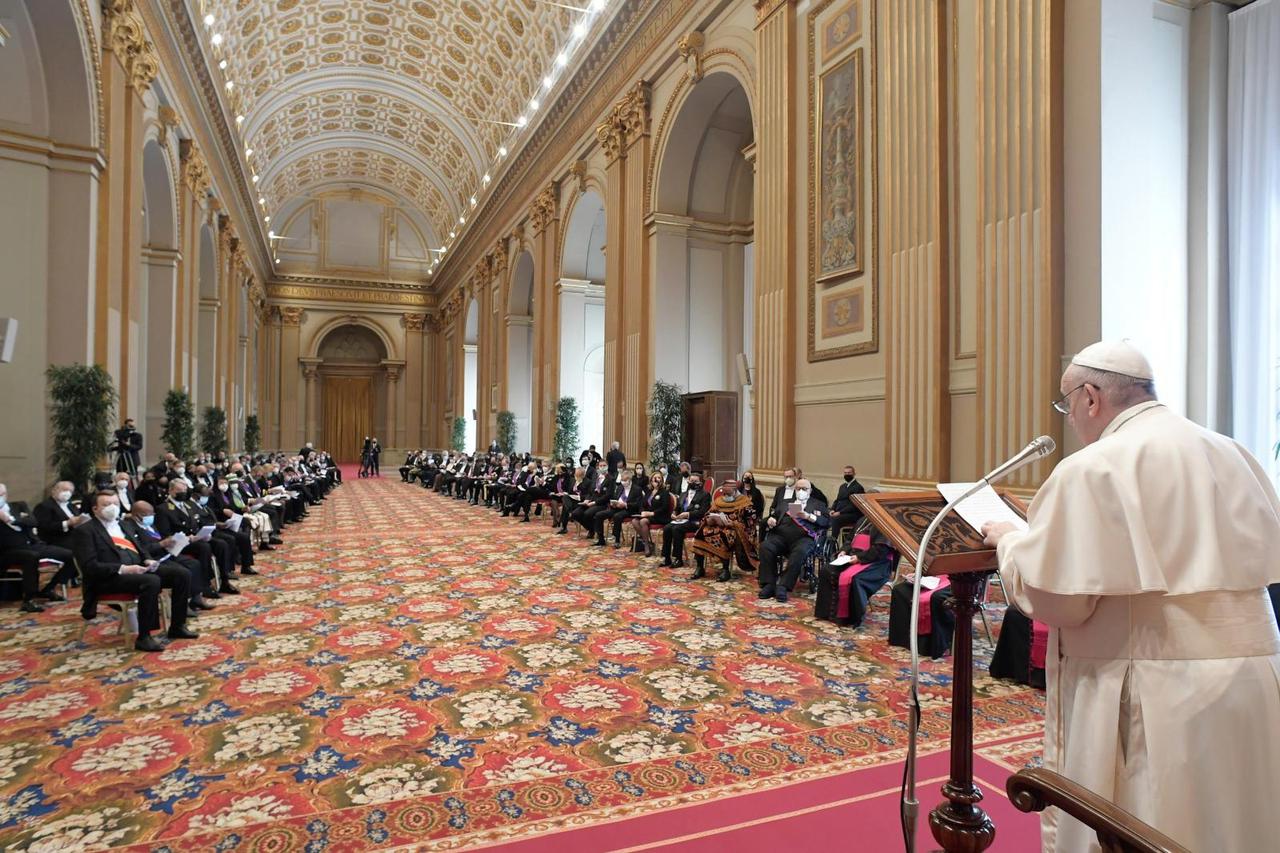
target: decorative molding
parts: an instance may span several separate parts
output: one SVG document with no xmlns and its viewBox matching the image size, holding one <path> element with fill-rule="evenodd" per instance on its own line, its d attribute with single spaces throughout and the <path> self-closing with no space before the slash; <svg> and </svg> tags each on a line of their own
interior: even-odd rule
<svg viewBox="0 0 1280 853">
<path fill-rule="evenodd" d="M 694 31 L 681 38 L 677 44 L 679 54 L 686 64 L 688 72 L 695 83 L 701 81 L 704 75 L 703 58 L 703 52 L 706 42 L 705 34 L 700 31 Z"/>
<path fill-rule="evenodd" d="M 291 326 L 296 327 L 301 326 L 304 312 L 304 308 L 297 306 L 278 306 L 277 310 L 279 314 L 280 322 L 282 326 Z"/>
<path fill-rule="evenodd" d="M 415 332 L 422 332 L 426 325 L 428 319 L 428 315 L 424 313 L 404 313 L 402 318 L 406 331 Z"/>
<path fill-rule="evenodd" d="M 267 298 L 275 300 L 282 299 L 327 301 L 331 302 L 418 307 L 430 307 L 432 299 L 426 294 L 380 289 L 373 287 L 316 286 L 273 281 L 267 284 L 265 290 Z"/>
<path fill-rule="evenodd" d="M 157 110 L 157 116 L 159 123 L 158 139 L 161 146 L 166 149 L 166 155 L 168 152 L 168 135 L 171 129 L 177 127 L 179 123 L 179 117 L 177 111 L 173 108 L 165 104 L 160 104 Z"/>
<path fill-rule="evenodd" d="M 557 216 L 557 197 L 556 186 L 553 182 L 535 197 L 530 214 L 530 218 L 535 235 L 541 233 Z"/>
<path fill-rule="evenodd" d="M 869 104 L 867 111 L 868 132 L 860 143 L 859 151 L 870 149 L 870 155 L 862 174 L 870 173 L 869 219 L 863 221 L 870 232 L 870 243 L 861 272 L 846 281 L 864 279 L 864 291 L 868 296 L 863 313 L 872 324 L 872 337 L 868 342 L 818 349 L 816 345 L 818 302 L 823 293 L 816 279 L 817 265 L 814 230 L 817 226 L 816 195 L 817 122 L 818 108 L 816 101 L 817 73 L 817 18 L 830 7 L 835 0 L 825 0 L 808 13 L 807 20 L 807 72 L 806 87 L 810 119 L 808 131 L 808 226 L 805 237 L 807 257 L 807 361 L 812 363 L 877 352 L 879 348 L 880 306 L 879 160 L 878 85 L 878 36 L 879 0 L 866 0 L 868 26 L 865 37 L 866 47 L 859 47 L 850 56 L 859 56 L 866 50 L 868 70 L 866 74 Z M 860 122 L 863 111 L 859 105 Z"/>
<path fill-rule="evenodd" d="M 794 394 L 795 406 L 804 406 L 881 401 L 885 399 L 886 381 L 884 376 L 877 376 L 856 379 L 796 384 Z"/>
<path fill-rule="evenodd" d="M 588 135 L 608 109 L 608 102 L 624 92 L 642 66 L 652 59 L 653 52 L 694 8 L 700 0 L 669 0 L 663 4 L 640 0 L 623 0 L 615 17 L 556 101 L 550 106 L 527 143 L 498 178 L 489 200 L 450 256 L 437 280 L 451 282 L 443 287 L 456 287 L 458 282 L 450 276 L 454 268 L 465 269 L 466 259 L 480 246 L 495 238 L 499 230 L 508 227 L 545 177 L 545 164 L 561 162 Z"/>
<path fill-rule="evenodd" d="M 104 47 L 116 55 L 128 75 L 130 87 L 140 94 L 145 93 L 159 73 L 160 66 L 154 45 L 149 38 L 145 24 L 135 7 L 134 0 L 103 0 Z"/>
<path fill-rule="evenodd" d="M 776 12 L 792 4 L 795 0 L 755 0 L 756 20 L 756 24 L 757 28 L 762 25 Z"/>
<path fill-rule="evenodd" d="M 421 294 L 431 300 L 431 294 L 427 285 L 415 282 L 392 280 L 349 278 L 342 278 L 288 274 L 282 274 L 273 278 L 271 283 L 278 284 L 315 285 L 347 288 L 354 287 L 375 288 L 379 290 L 395 290 Z"/>
<path fill-rule="evenodd" d="M 585 160 L 578 160 L 573 163 L 570 168 L 570 176 L 577 181 L 576 192 L 578 196 L 585 194 L 587 187 L 587 180 L 588 168 Z"/>
</svg>

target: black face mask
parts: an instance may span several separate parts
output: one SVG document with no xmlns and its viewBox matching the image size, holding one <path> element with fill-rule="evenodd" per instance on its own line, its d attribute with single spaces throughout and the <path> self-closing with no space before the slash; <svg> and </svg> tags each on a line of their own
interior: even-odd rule
<svg viewBox="0 0 1280 853">
<path fill-rule="evenodd" d="M 178 502 L 183 502 L 187 500 L 190 495 L 184 491 L 175 494 L 174 499 Z"/>
<path fill-rule="evenodd" d="M 854 475 L 844 475 L 844 480 L 846 483 L 850 482 L 854 479 Z"/>
<path fill-rule="evenodd" d="M 698 491 L 701 487 L 701 483 L 694 481 L 688 482 L 688 487 L 690 491 Z"/>
<path fill-rule="evenodd" d="M 748 488 L 752 487 L 754 484 L 754 480 L 748 479 L 743 481 L 744 486 Z"/>
</svg>

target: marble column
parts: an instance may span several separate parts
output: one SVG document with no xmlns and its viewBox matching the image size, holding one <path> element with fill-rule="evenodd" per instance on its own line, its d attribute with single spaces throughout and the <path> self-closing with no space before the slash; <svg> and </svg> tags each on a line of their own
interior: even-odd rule
<svg viewBox="0 0 1280 853">
<path fill-rule="evenodd" d="M 323 359 L 304 357 L 298 359 L 305 379 L 305 409 L 306 415 L 304 429 L 303 441 L 311 441 L 316 442 L 318 446 L 325 446 L 320 435 L 320 384 L 319 367 Z"/>
<path fill-rule="evenodd" d="M 427 439 L 423 434 L 424 369 L 425 365 L 424 334 L 427 318 L 426 313 L 407 313 L 402 315 L 405 331 L 405 353 L 406 357 L 405 372 L 405 447 L 415 449 L 423 446 Z"/>
<path fill-rule="evenodd" d="M 978 7 L 978 72 L 974 93 L 978 134 L 978 341 L 979 464 L 986 471 L 1039 435 L 1048 434 L 1061 441 L 1064 421 L 1048 404 L 1056 396 L 1061 369 L 1062 323 L 1061 148 L 1060 55 L 1061 36 L 1053 28 L 1062 24 L 1054 0 L 982 0 Z M 1031 491 L 1053 467 L 1040 463 L 1017 471 L 1005 485 Z"/>
<path fill-rule="evenodd" d="M 176 296 L 179 253 L 171 249 L 146 249 L 143 254 L 147 283 L 144 327 L 151 330 L 139 343 L 143 368 L 145 409 L 138 416 L 138 427 L 143 434 L 144 448 L 159 448 L 165 418 L 164 399 L 169 389 L 181 385 L 174 375 L 174 363 L 170 356 L 172 340 L 164 336 L 174 328 L 177 318 Z"/>
<path fill-rule="evenodd" d="M 794 155 L 797 144 L 796 98 L 792 94 L 798 90 L 796 67 L 797 38 L 793 0 L 757 0 L 756 43 L 759 63 L 757 100 L 759 137 L 756 141 L 757 178 L 755 197 L 755 365 L 753 386 L 755 409 L 752 458 L 758 476 L 780 479 L 782 470 L 795 462 L 795 421 L 793 407 L 795 376 L 795 307 L 797 290 L 804 284 L 796 280 L 796 206 L 793 190 L 799 179 Z"/>
<path fill-rule="evenodd" d="M 300 373 L 299 363 L 300 351 L 300 333 L 304 310 L 295 306 L 283 306 L 279 308 L 280 324 L 280 374 L 279 387 L 280 411 L 278 448 L 284 449 L 300 447 L 302 441 L 299 420 L 299 406 L 298 393 Z"/>
<path fill-rule="evenodd" d="M 930 486 L 950 475 L 950 396 L 948 392 L 950 356 L 947 223 L 944 86 L 941 31 L 943 7 L 930 0 L 903 0 L 883 6 L 883 30 L 887 35 L 882 65 L 897 71 L 881 75 L 885 147 L 882 209 L 887 216 L 882 238 L 884 265 L 881 278 L 886 366 L 886 448 L 885 479 L 892 486 Z"/>
<path fill-rule="evenodd" d="M 606 446 L 615 440 L 622 440 L 622 417 L 621 403 L 623 399 L 624 377 L 620 348 L 624 267 L 623 269 L 625 179 L 624 142 L 621 130 L 612 122 L 606 122 L 597 129 L 597 136 L 607 160 L 605 180 L 606 244 L 610 247 L 605 256 L 604 400 L 603 437 Z"/>
<path fill-rule="evenodd" d="M 386 424 L 384 444 L 384 449 L 394 448 L 399 449 L 404 447 L 404 435 L 403 424 L 399 414 L 400 409 L 399 400 L 399 378 L 405 365 L 404 361 L 383 360 L 381 364 L 385 368 L 387 397 L 386 402 Z"/>
</svg>

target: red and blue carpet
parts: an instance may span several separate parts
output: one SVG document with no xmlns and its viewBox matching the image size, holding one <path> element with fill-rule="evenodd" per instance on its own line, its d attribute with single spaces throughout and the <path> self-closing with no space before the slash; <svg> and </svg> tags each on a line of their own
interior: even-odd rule
<svg viewBox="0 0 1280 853">
<path fill-rule="evenodd" d="M 0 850 L 117 849 L 157 851 L 354 851 L 391 848 L 450 849 L 508 843 L 529 850 L 645 849 L 677 842 L 691 849 L 778 849 L 778 838 L 792 837 L 789 849 L 820 849 L 820 840 L 860 837 L 860 850 L 899 850 L 895 807 L 904 735 L 906 653 L 886 646 L 886 603 L 878 599 L 866 624 L 856 632 L 811 619 L 812 599 L 759 602 L 752 582 L 691 583 L 654 563 L 552 534 L 546 522 L 526 526 L 389 479 L 349 480 L 306 522 L 289 530 L 287 546 L 261 560 L 262 577 L 243 580 L 244 593 L 193 621 L 201 637 L 149 656 L 124 648 L 106 616 L 82 634 L 76 601 L 30 618 L 7 609 L 0 623 Z M 976 689 L 977 768 L 1002 831 L 996 849 L 1025 849 L 1036 823 L 1000 801 L 1004 775 L 1036 758 L 1043 703 L 1038 691 L 982 677 Z M 949 663 L 928 663 L 922 781 L 945 776 Z M 925 812 L 937 799 L 935 782 L 920 786 Z"/>
</svg>

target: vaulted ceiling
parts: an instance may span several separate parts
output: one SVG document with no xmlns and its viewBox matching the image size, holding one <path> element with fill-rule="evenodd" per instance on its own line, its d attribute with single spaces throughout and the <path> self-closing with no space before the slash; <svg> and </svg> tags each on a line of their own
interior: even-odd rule
<svg viewBox="0 0 1280 853">
<path fill-rule="evenodd" d="M 264 218 L 297 209 L 300 203 L 334 187 L 366 187 L 411 208 L 429 227 L 428 242 L 432 251 L 451 243 L 502 166 L 504 150 L 513 154 L 537 117 L 538 102 L 553 92 L 574 53 L 607 3 L 603 0 L 201 0 L 189 0 L 193 17 L 202 23 L 227 113 L 235 120 L 254 197 Z"/>
</svg>

